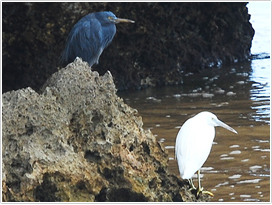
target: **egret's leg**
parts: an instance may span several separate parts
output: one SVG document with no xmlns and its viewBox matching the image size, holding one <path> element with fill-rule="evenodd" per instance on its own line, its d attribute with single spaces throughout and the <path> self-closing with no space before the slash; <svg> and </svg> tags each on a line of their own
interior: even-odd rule
<svg viewBox="0 0 272 205">
<path fill-rule="evenodd" d="M 198 184 L 197 195 L 198 197 L 199 193 L 203 191 L 203 187 L 201 187 L 200 175 L 200 171 L 199 169 L 197 173 L 198 177 Z"/>
<path fill-rule="evenodd" d="M 201 187 L 200 176 L 200 170 L 198 170 L 198 183 L 197 196 L 200 194 L 198 193 L 207 194 L 213 197 L 214 195 L 214 194 L 208 191 L 203 191 L 203 189 L 205 188 Z"/>
<path fill-rule="evenodd" d="M 192 178 L 188 179 L 190 187 L 189 191 L 190 190 L 193 190 L 191 189 L 196 190 L 196 187 L 194 186 Z"/>
</svg>

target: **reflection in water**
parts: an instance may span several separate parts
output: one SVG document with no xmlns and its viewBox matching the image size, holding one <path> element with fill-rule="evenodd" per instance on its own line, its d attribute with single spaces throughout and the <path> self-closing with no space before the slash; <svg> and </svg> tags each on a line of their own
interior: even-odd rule
<svg viewBox="0 0 272 205">
<path fill-rule="evenodd" d="M 252 63 L 253 72 L 251 74 L 250 78 L 253 83 L 252 85 L 252 89 L 250 90 L 251 94 L 251 98 L 250 98 L 253 102 L 253 104 L 252 109 L 255 110 L 255 114 L 252 117 L 257 121 L 263 121 L 269 123 L 270 123 L 270 69 L 266 68 L 268 67 L 270 63 L 270 59 L 265 59 L 261 60 L 253 60 Z"/>
<path fill-rule="evenodd" d="M 249 13 L 251 14 L 250 22 L 251 22 L 255 31 L 255 35 L 253 39 L 252 45 L 251 52 L 254 56 L 258 56 L 253 58 L 256 60 L 252 60 L 252 72 L 250 77 L 251 81 L 253 81 L 251 93 L 251 100 L 257 102 L 253 104 L 252 110 L 253 108 L 257 113 L 252 117 L 257 121 L 261 121 L 270 122 L 270 105 L 269 101 L 270 95 L 270 81 L 271 83 L 270 74 L 270 67 L 271 33 L 271 1 L 263 2 L 259 2 L 251 2 L 247 5 Z"/>
</svg>

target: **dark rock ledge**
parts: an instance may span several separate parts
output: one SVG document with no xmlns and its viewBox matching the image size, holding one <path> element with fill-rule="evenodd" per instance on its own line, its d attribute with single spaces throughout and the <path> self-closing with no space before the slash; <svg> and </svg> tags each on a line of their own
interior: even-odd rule
<svg viewBox="0 0 272 205">
<path fill-rule="evenodd" d="M 40 201 L 45 202 L 54 201 L 101 201 L 105 202 L 130 201 L 209 201 L 209 196 L 201 196 L 197 199 L 188 189 L 187 182 L 168 172 L 168 156 L 164 149 L 149 130 L 144 130 L 142 118 L 137 115 L 137 111 L 127 105 L 116 94 L 116 89 L 109 71 L 103 77 L 90 69 L 86 63 L 77 58 L 73 63 L 55 73 L 44 85 L 40 94 L 29 88 L 4 93 L 2 97 L 2 177 L 2 201 Z"/>
<path fill-rule="evenodd" d="M 91 12 L 104 11 L 111 11 L 119 17 L 133 19 L 136 24 L 117 24 L 117 32 L 111 44 L 103 51 L 98 64 L 93 66 L 93 70 L 98 71 L 102 76 L 108 69 L 112 73 L 117 90 L 132 89 L 140 89 L 151 86 L 175 85 L 181 84 L 186 77 L 186 73 L 190 72 L 195 73 L 205 69 L 246 61 L 251 58 L 250 50 L 254 32 L 251 24 L 246 2 L 3 2 L 2 61 L 3 72 L 2 87 L 3 92 L 29 87 L 37 92 L 52 74 L 56 72 L 59 64 L 59 57 L 65 46 L 65 41 L 74 24 L 81 18 Z"/>
</svg>

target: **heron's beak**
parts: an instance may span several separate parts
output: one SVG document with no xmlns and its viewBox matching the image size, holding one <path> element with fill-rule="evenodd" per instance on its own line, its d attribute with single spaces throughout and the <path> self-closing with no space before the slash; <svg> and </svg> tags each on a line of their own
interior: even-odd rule
<svg viewBox="0 0 272 205">
<path fill-rule="evenodd" d="M 117 18 L 115 20 L 114 18 L 114 22 L 117 24 L 118 23 L 135 23 L 135 21 L 127 19 Z"/>
<path fill-rule="evenodd" d="M 238 134 L 238 132 L 234 129 L 221 121 L 217 119 L 216 121 L 217 125 L 222 127 L 234 133 Z"/>
</svg>

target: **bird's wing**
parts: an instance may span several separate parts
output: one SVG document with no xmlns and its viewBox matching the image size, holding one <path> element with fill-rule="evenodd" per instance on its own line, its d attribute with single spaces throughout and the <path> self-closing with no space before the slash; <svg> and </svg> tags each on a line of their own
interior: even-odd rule
<svg viewBox="0 0 272 205">
<path fill-rule="evenodd" d="M 206 160 L 209 154 L 212 145 L 212 141 L 205 141 L 205 135 L 211 130 L 206 130 L 206 128 L 197 123 L 191 119 L 187 120 L 180 130 L 176 139 L 176 147 L 175 145 L 176 152 L 176 156 L 178 163 L 180 174 L 183 178 L 188 179 L 192 177 L 195 172 L 199 170 Z M 212 126 L 211 129 L 215 130 Z"/>
<path fill-rule="evenodd" d="M 76 57 L 80 57 L 85 61 L 87 61 L 90 65 L 91 66 L 98 61 L 99 55 L 102 53 L 99 53 L 101 49 L 100 46 L 101 36 L 100 31 L 101 33 L 101 25 L 99 21 L 93 16 L 95 15 L 90 14 L 81 19 L 73 28 L 69 34 L 64 54 L 68 58 L 73 58 L 71 59 L 66 59 L 69 61 L 73 61 Z M 81 55 L 79 56 L 76 55 Z"/>
<path fill-rule="evenodd" d="M 102 40 L 101 44 L 103 48 L 103 49 L 107 47 L 109 45 L 113 38 L 116 32 L 116 26 L 114 24 L 110 24 L 106 26 L 103 26 L 102 32 L 101 33 L 103 41 Z"/>
</svg>

